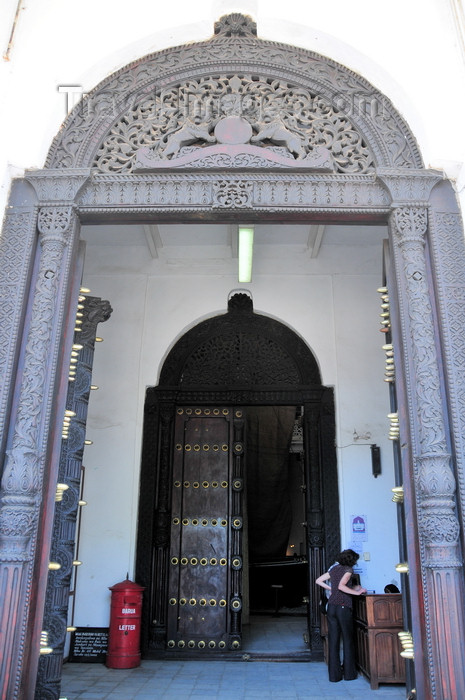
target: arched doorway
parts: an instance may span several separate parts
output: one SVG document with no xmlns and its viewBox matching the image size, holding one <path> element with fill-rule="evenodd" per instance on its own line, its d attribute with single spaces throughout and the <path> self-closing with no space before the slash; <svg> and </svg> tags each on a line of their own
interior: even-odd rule
<svg viewBox="0 0 465 700">
<path fill-rule="evenodd" d="M 418 696 L 440 698 L 465 695 L 464 679 L 443 670 L 463 667 L 465 621 L 462 606 L 449 604 L 463 599 L 464 424 L 462 363 L 465 350 L 461 319 L 465 286 L 463 230 L 452 187 L 437 171 L 425 170 L 413 134 L 390 102 L 362 78 L 330 60 L 310 52 L 257 39 L 254 22 L 237 14 L 219 20 L 211 41 L 160 52 L 122 69 L 91 92 L 70 116 L 51 147 L 45 170 L 29 172 L 14 185 L 3 232 L 2 295 L 15 301 L 0 308 L 7 343 L 2 346 L 2 415 L 4 462 L 0 500 L 1 569 L 7 592 L 2 598 L 5 660 L 2 689 L 13 698 L 21 685 L 32 696 L 42 622 L 70 350 L 78 298 L 82 253 L 79 249 L 80 223 L 178 221 L 279 221 L 389 223 L 391 269 L 389 282 L 400 430 L 400 471 L 406 507 L 398 506 L 407 531 L 408 584 L 412 602 L 411 631 L 413 642 Z M 13 610 L 17 625 L 6 624 Z M 445 619 L 450 633 L 443 634 Z"/>
<path fill-rule="evenodd" d="M 318 608 L 311 583 L 325 564 L 334 559 L 339 547 L 339 515 L 332 390 L 322 386 L 317 362 L 304 342 L 284 324 L 253 312 L 252 300 L 247 293 L 235 293 L 228 302 L 228 313 L 198 324 L 178 341 L 165 360 L 158 387 L 147 390 L 140 497 L 137 577 L 148 590 L 144 624 L 144 651 L 148 655 L 168 651 L 203 657 L 228 652 L 251 652 L 243 643 L 241 621 L 250 609 L 270 608 L 270 585 L 278 586 L 282 606 L 300 607 L 308 597 L 307 625 L 302 625 L 315 659 L 321 656 Z M 297 502 L 290 472 L 290 452 L 293 429 L 298 415 L 302 426 L 302 477 L 297 486 L 305 500 L 300 527 L 305 529 L 295 556 L 288 548 L 293 521 L 292 501 Z"/>
</svg>

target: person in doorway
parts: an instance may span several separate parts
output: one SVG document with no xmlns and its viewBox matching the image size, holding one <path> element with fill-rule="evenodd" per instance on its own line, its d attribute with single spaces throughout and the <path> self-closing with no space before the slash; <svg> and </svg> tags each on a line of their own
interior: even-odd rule
<svg viewBox="0 0 465 700">
<path fill-rule="evenodd" d="M 329 681 L 338 682 L 342 680 L 355 680 L 357 676 L 353 631 L 352 596 L 366 594 L 366 589 L 359 585 L 351 586 L 350 582 L 353 574 L 353 567 L 359 558 L 359 554 L 350 548 L 341 552 L 337 557 L 337 563 L 328 571 L 316 579 L 316 584 L 327 590 L 331 591 L 327 609 L 328 637 L 328 663 Z M 343 662 L 341 667 L 340 652 L 340 645 L 341 635 L 343 643 Z"/>
</svg>

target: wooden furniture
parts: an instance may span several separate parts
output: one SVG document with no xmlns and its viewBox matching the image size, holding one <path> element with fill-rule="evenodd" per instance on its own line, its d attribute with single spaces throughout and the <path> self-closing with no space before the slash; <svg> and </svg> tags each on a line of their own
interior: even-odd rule
<svg viewBox="0 0 465 700">
<path fill-rule="evenodd" d="M 402 599 L 401 594 L 370 594 L 354 598 L 354 621 L 356 640 L 357 661 L 359 669 L 369 678 L 371 689 L 377 689 L 380 683 L 405 683 L 405 660 L 399 655 L 402 650 L 397 632 L 403 630 Z"/>
</svg>

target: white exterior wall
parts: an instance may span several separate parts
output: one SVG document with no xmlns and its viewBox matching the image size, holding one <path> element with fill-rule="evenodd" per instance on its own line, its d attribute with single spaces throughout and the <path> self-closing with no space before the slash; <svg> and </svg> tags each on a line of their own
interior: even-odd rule
<svg viewBox="0 0 465 700">
<path fill-rule="evenodd" d="M 290 5 L 276 0 L 246 0 L 233 4 L 223 0 L 156 4 L 151 0 L 134 0 L 129 4 L 114 0 L 38 0 L 22 3 L 9 50 L 7 50 L 18 0 L 4 0 L 0 8 L 0 42 L 8 60 L 1 60 L 0 161 L 0 211 L 6 201 L 11 179 L 28 168 L 43 167 L 48 149 L 66 115 L 66 96 L 58 86 L 77 86 L 76 91 L 89 91 L 109 74 L 147 53 L 211 36 L 215 19 L 237 10 L 255 18 L 261 38 L 292 44 L 326 55 L 364 76 L 393 102 L 417 138 L 427 167 L 443 169 L 456 184 L 465 204 L 465 142 L 461 121 L 465 111 L 463 27 L 460 0 L 396 0 L 381 5 L 368 0 L 328 0 L 324 4 L 297 0 Z M 89 246 L 84 281 L 94 294 L 110 301 L 114 309 L 111 319 L 100 328 L 106 342 L 96 348 L 94 382 L 101 388 L 91 396 L 88 436 L 95 443 L 85 452 L 87 507 L 83 509 L 75 625 L 108 625 L 108 587 L 133 572 L 137 516 L 138 481 L 145 388 L 156 383 L 163 359 L 174 342 L 199 320 L 225 311 L 228 293 L 238 286 L 233 262 L 216 271 L 197 265 L 194 270 L 159 265 L 157 261 L 141 264 L 138 249 Z M 285 322 L 305 339 L 319 360 L 324 384 L 335 387 L 342 534 L 342 546 L 350 545 L 349 516 L 356 513 L 368 516 L 369 539 L 362 548 L 372 556 L 365 566 L 364 585 L 379 592 L 394 579 L 397 559 L 396 508 L 390 501 L 390 488 L 394 485 L 391 444 L 387 438 L 388 391 L 384 381 L 383 337 L 376 328 L 380 305 L 375 291 L 381 281 L 381 248 L 379 243 L 361 258 L 349 248 L 323 246 L 317 261 L 285 270 L 275 261 L 257 262 L 251 289 L 256 310 Z M 377 479 L 372 478 L 370 448 L 359 443 L 376 443 L 381 446 L 383 474 Z M 371 434 L 369 439 L 354 441 L 354 431 L 359 435 Z"/>
</svg>

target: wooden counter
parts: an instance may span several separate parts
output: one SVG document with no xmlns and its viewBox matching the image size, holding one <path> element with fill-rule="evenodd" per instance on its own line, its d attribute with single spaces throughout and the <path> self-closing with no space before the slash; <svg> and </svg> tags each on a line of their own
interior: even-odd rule
<svg viewBox="0 0 465 700">
<path fill-rule="evenodd" d="M 372 594 L 354 597 L 354 624 L 356 640 L 357 661 L 359 669 L 369 678 L 371 689 L 377 689 L 380 683 L 405 683 L 405 660 L 399 655 L 402 649 L 398 634 L 403 628 L 402 603 L 402 597 L 400 593 L 394 594 Z"/>
</svg>

